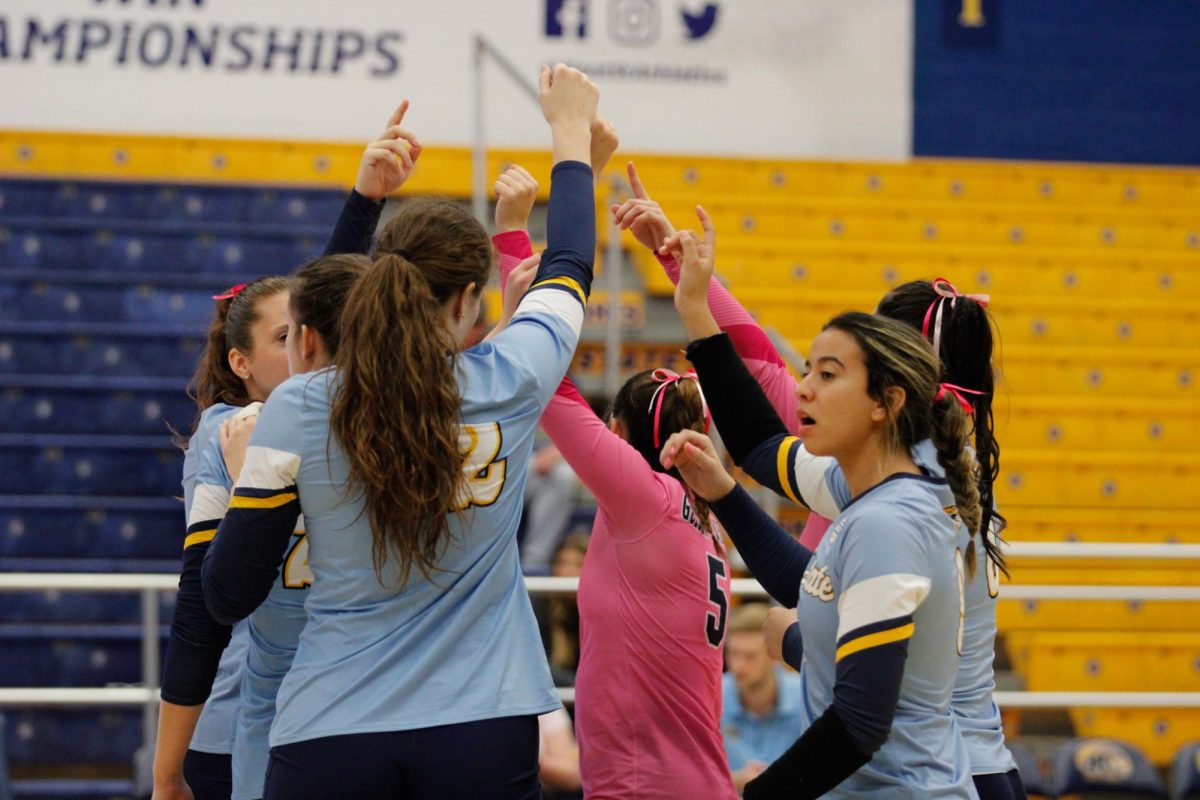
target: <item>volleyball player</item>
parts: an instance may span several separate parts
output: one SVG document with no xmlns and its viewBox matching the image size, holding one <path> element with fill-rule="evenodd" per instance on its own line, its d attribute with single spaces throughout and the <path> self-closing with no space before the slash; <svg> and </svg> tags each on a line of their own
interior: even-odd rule
<svg viewBox="0 0 1200 800">
<path fill-rule="evenodd" d="M 574 471 L 597 498 L 598 509 L 578 588 L 581 652 L 576 680 L 575 719 L 584 792 L 588 798 L 736 798 L 727 765 L 720 727 L 723 655 L 730 575 L 723 542 L 711 526 L 707 504 L 689 493 L 673 471 L 662 468 L 657 454 L 670 435 L 681 430 L 707 430 L 707 410 L 695 378 L 658 368 L 634 375 L 616 393 L 606 422 L 598 418 L 570 379 L 564 379 L 540 423 Z M 511 166 L 497 181 L 496 237 L 502 280 L 533 251 L 525 225 L 538 185 L 525 169 Z"/>
<path fill-rule="evenodd" d="M 343 342 L 333 368 L 292 378 L 271 395 L 255 426 L 235 494 L 203 569 L 205 599 L 215 618 L 230 623 L 255 609 L 269 590 L 290 538 L 289 520 L 304 512 L 314 581 L 307 603 L 308 619 L 291 669 L 280 688 L 265 797 L 525 798 L 538 795 L 537 716 L 558 706 L 519 567 L 515 535 L 534 426 L 570 362 L 582 322 L 595 248 L 593 189 L 588 157 L 598 92 L 581 72 L 559 65 L 539 76 L 540 98 L 553 135 L 554 163 L 548 230 L 549 247 L 535 281 L 508 327 L 492 340 L 455 355 L 458 343 L 473 323 L 491 266 L 491 244 L 480 225 L 455 204 L 409 200 L 383 230 L 373 266 L 354 288 L 343 314 Z"/>
<path fill-rule="evenodd" d="M 1005 522 L 993 508 L 999 449 L 992 434 L 993 340 L 986 297 L 960 294 L 948 280 L 904 283 L 884 296 L 875 312 L 911 325 L 933 342 L 943 382 L 967 389 L 964 408 L 971 416 L 985 536 L 974 541 L 972 556 L 983 563 L 986 580 L 970 580 L 966 587 L 963 653 L 956 678 L 953 707 L 968 747 L 975 784 L 982 800 L 1018 800 L 1025 797 L 1023 784 L 1005 744 L 999 709 L 992 698 L 995 685 L 993 669 L 999 577 L 1004 565 L 998 536 Z M 722 330 L 778 414 L 780 428 L 772 429 L 781 446 L 796 453 L 789 469 L 807 476 L 808 492 L 798 492 L 798 478 L 782 479 L 776 452 L 767 452 L 764 458 L 748 458 L 755 441 L 739 439 L 740 428 L 720 429 L 726 415 L 744 415 L 736 397 L 727 405 L 724 393 L 713 391 L 713 415 L 734 460 L 763 484 L 814 509 L 799 541 L 814 550 L 830 521 L 849 499 L 837 464 L 830 459 L 810 457 L 798 439 L 796 382 L 758 324 L 720 283 L 710 277 L 707 298 L 711 319 L 694 312 L 688 339 L 701 339 Z M 673 256 L 658 249 L 676 233 L 659 205 L 650 198 L 631 163 L 627 166 L 634 197 L 612 210 L 619 227 L 630 230 L 643 245 L 655 251 L 669 279 L 678 284 L 680 266 Z M 943 471 L 930 443 L 921 443 L 914 451 L 916 461 L 936 475 Z M 794 600 L 779 600 L 790 608 Z"/>
<path fill-rule="evenodd" d="M 743 789 L 745 798 L 967 797 L 974 794 L 965 746 L 950 708 L 960 646 L 964 552 L 980 519 L 979 499 L 966 446 L 966 419 L 955 395 L 937 384 L 937 364 L 926 342 L 912 329 L 876 315 L 851 312 L 836 316 L 813 341 L 809 357 L 813 368 L 798 387 L 802 432 L 812 452 L 837 458 L 854 501 L 841 512 L 814 553 L 791 538 L 726 474 L 706 437 L 688 431 L 673 436 L 662 452 L 664 466 L 676 466 L 695 492 L 712 503 L 713 510 L 748 560 L 755 574 L 774 595 L 798 597 L 797 622 L 786 629 L 787 662 L 799 666 L 805 694 L 805 731 L 790 749 Z M 947 464 L 947 479 L 931 476 L 912 459 L 912 447 L 930 438 Z M 683 238 L 685 253 L 695 254 L 696 239 Z M 680 286 L 688 282 L 686 263 Z M 705 343 L 691 343 L 689 354 Z"/>
<path fill-rule="evenodd" d="M 287 377 L 287 279 L 269 276 L 220 294 L 206 337 L 206 344 L 191 385 L 201 412 L 185 453 L 183 483 L 187 528 L 179 590 L 164 667 L 154 768 L 154 798 L 195 797 L 199 800 L 229 800 L 233 781 L 231 764 L 242 671 L 249 640 L 248 625 L 240 624 L 232 630 L 215 628 L 205 609 L 200 584 L 200 564 L 228 499 L 229 487 L 200 470 L 204 455 L 215 444 L 221 423 L 248 403 L 263 400 Z M 196 674 L 207 676 L 197 683 Z"/>
</svg>

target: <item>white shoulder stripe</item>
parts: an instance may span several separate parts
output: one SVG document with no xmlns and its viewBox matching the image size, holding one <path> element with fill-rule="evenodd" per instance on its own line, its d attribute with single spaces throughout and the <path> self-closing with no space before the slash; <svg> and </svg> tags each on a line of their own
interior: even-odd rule
<svg viewBox="0 0 1200 800">
<path fill-rule="evenodd" d="M 911 615 L 930 593 L 931 579 L 925 576 L 898 573 L 879 576 L 861 581 L 842 591 L 838 604 L 839 624 L 837 634 L 838 642 L 846 634 L 864 626 L 903 616 Z"/>
<path fill-rule="evenodd" d="M 277 490 L 286 488 L 295 484 L 301 460 L 298 454 L 260 446 L 249 446 L 247 450 L 243 467 L 237 483 L 238 488 L 247 488 L 269 490 Z"/>
<path fill-rule="evenodd" d="M 584 309 L 577 298 L 571 294 L 557 289 L 535 287 L 526 294 L 519 304 L 514 318 L 522 314 L 542 312 L 564 319 L 570 326 L 577 336 L 581 330 L 584 319 Z"/>
<path fill-rule="evenodd" d="M 230 492 L 224 485 L 200 484 L 194 488 L 193 500 L 189 517 L 187 521 L 188 527 L 207 520 L 219 520 L 223 518 L 228 508 L 230 497 Z"/>
<path fill-rule="evenodd" d="M 834 461 L 831 457 L 815 456 L 809 453 L 802 443 L 797 447 L 792 469 L 794 480 L 801 496 L 810 509 L 819 515 L 831 520 L 835 519 L 841 511 L 828 485 L 826 478 L 827 471 Z"/>
</svg>

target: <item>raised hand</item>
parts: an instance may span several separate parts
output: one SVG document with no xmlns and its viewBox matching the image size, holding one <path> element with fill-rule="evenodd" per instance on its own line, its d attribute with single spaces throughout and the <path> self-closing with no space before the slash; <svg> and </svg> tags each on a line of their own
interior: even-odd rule
<svg viewBox="0 0 1200 800">
<path fill-rule="evenodd" d="M 667 239 L 659 248 L 660 253 L 673 255 L 680 263 L 680 278 L 675 291 L 675 307 L 682 313 L 689 308 L 698 308 L 701 304 L 707 310 L 707 295 L 709 283 L 714 271 L 716 234 L 710 218 L 700 205 L 695 208 L 703 231 L 703 237 L 690 230 L 679 231 Z"/>
<path fill-rule="evenodd" d="M 597 87 L 581 71 L 558 63 L 553 69 L 543 65 L 539 78 L 539 96 L 544 116 L 551 128 L 552 136 L 553 164 L 567 161 L 589 162 L 591 155 L 591 128 L 596 118 L 599 95 Z"/>
<path fill-rule="evenodd" d="M 527 229 L 530 212 L 535 202 L 539 185 L 530 173 L 518 165 L 513 165 L 503 172 L 494 184 L 494 190 L 497 197 L 495 216 L 496 228 L 499 233 Z"/>
<path fill-rule="evenodd" d="M 710 502 L 721 499 L 734 489 L 736 484 L 723 466 L 709 437 L 704 434 L 690 430 L 683 430 L 672 435 L 665 444 L 660 454 L 660 462 L 665 469 L 677 469 L 683 479 L 696 495 Z"/>
<path fill-rule="evenodd" d="M 591 163 L 593 174 L 598 176 L 603 170 L 619 146 L 619 139 L 615 127 L 606 119 L 597 115 L 591 127 Z"/>
<path fill-rule="evenodd" d="M 363 153 L 355 186 L 356 192 L 377 202 L 399 189 L 411 174 L 423 148 L 419 139 L 401 126 L 410 104 L 408 100 L 404 100 L 390 118 L 383 132 L 376 141 L 369 144 Z"/>
<path fill-rule="evenodd" d="M 627 163 L 627 173 L 634 196 L 620 205 L 613 204 L 611 208 L 615 223 L 623 230 L 630 230 L 639 243 L 648 248 L 657 252 L 667 240 L 675 234 L 675 230 L 659 204 L 649 197 L 637 173 L 634 163 L 631 161 Z"/>
</svg>

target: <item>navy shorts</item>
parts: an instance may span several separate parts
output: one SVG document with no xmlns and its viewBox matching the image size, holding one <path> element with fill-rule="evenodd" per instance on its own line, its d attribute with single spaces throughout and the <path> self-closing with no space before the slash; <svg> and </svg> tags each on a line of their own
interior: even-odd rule
<svg viewBox="0 0 1200 800">
<path fill-rule="evenodd" d="M 973 780 L 981 800 L 1027 800 L 1027 795 L 1018 771 L 1014 769 L 1006 773 L 1002 773 L 973 776 Z"/>
<path fill-rule="evenodd" d="M 278 746 L 271 749 L 264 794 L 265 800 L 293 800 L 338 798 L 342 800 L 390 798 L 394 800 L 537 800 L 541 797 L 538 760 L 539 738 L 537 715 L 476 721 L 416 730 L 331 736 Z"/>
<path fill-rule="evenodd" d="M 232 759 L 230 754 L 211 754 L 189 749 L 186 754 L 183 767 L 184 777 L 196 800 L 230 800 L 232 792 Z"/>
</svg>

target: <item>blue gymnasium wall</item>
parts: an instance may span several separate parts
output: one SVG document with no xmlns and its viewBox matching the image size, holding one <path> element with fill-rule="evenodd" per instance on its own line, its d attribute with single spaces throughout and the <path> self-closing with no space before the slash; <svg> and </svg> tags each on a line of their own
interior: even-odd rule
<svg viewBox="0 0 1200 800">
<path fill-rule="evenodd" d="M 914 155 L 962 157 L 1200 165 L 1200 0 L 916 0 L 914 79 Z M 969 15 L 977 8 L 984 18 L 982 27 L 966 28 L 959 21 L 964 8 Z"/>
</svg>

